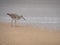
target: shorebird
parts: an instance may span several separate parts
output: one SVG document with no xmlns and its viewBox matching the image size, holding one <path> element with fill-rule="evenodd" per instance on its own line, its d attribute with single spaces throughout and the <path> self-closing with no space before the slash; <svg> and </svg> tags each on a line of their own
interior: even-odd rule
<svg viewBox="0 0 60 45">
<path fill-rule="evenodd" d="M 11 26 L 13 26 L 13 20 L 14 22 L 15 27 L 16 25 L 16 21 L 22 18 L 25 20 L 26 19 L 22 16 L 24 15 L 20 15 L 20 16 L 16 14 L 11 13 L 13 14 L 8 13 L 6 14 L 10 16 L 12 20 L 11 21 Z"/>
</svg>

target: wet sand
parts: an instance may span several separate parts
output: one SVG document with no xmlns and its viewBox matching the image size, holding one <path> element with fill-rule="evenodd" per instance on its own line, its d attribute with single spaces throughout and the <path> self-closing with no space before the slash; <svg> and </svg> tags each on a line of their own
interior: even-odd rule
<svg viewBox="0 0 60 45">
<path fill-rule="evenodd" d="M 60 45 L 60 31 L 52 31 L 54 29 L 51 29 L 40 27 L 42 28 L 35 27 L 31 25 L 25 25 L 27 26 L 23 25 L 18 26 L 14 27 L 10 27 L 12 26 L 8 23 L 0 23 L 0 45 Z M 48 30 L 52 30 L 50 31 Z"/>
</svg>

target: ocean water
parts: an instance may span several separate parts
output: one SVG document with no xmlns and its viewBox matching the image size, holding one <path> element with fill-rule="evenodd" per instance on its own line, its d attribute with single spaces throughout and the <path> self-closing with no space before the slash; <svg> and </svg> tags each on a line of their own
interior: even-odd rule
<svg viewBox="0 0 60 45">
<path fill-rule="evenodd" d="M 56 17 L 25 17 L 26 20 L 20 19 L 22 20 L 17 20 L 17 25 L 31 25 L 36 27 L 40 27 L 38 28 L 42 27 L 46 28 L 44 27 L 49 28 L 57 30 L 60 30 L 60 18 Z M 5 22 L 3 23 L 7 22 L 10 23 L 11 22 L 11 18 L 9 17 L 0 17 L 0 22 Z"/>
</svg>

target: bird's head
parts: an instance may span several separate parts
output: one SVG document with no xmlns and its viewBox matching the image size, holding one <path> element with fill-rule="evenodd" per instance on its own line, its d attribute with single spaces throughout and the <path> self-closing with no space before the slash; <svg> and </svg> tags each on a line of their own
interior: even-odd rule
<svg viewBox="0 0 60 45">
<path fill-rule="evenodd" d="M 24 19 L 25 21 L 26 19 L 22 16 L 24 15 L 20 15 L 20 17 Z"/>
</svg>

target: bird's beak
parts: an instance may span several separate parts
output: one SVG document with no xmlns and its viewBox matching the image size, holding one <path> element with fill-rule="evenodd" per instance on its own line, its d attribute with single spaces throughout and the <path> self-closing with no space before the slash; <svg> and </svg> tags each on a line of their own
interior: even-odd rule
<svg viewBox="0 0 60 45">
<path fill-rule="evenodd" d="M 24 17 L 22 18 L 25 20 L 26 20 Z"/>
</svg>

